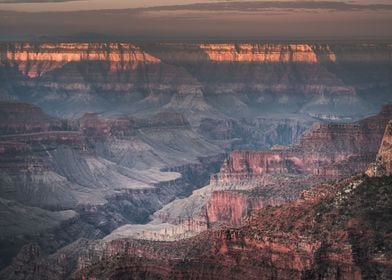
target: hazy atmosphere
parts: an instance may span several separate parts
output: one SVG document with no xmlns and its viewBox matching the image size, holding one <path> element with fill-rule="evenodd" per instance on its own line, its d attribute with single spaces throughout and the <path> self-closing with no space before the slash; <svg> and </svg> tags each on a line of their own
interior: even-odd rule
<svg viewBox="0 0 392 280">
<path fill-rule="evenodd" d="M 80 38 L 107 38 L 151 40 L 162 39 L 196 39 L 210 40 L 241 39 L 253 40 L 264 39 L 328 39 L 387 38 L 392 35 L 392 1 L 377 0 L 373 1 L 208 1 L 177 1 L 173 0 L 161 1 L 132 1 L 118 0 L 112 1 L 96 0 L 74 1 L 40 1 L 6 0 L 0 2 L 0 38 L 4 40 L 31 39 L 47 36 L 53 37 L 76 35 Z"/>
</svg>

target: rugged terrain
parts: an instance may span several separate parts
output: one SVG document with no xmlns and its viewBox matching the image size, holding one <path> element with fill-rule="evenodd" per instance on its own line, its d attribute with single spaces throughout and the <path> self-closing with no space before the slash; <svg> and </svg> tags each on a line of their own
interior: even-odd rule
<svg viewBox="0 0 392 280">
<path fill-rule="evenodd" d="M 76 279 L 119 279 L 127 277 L 153 279 L 187 279 L 192 278 L 217 279 L 388 279 L 392 268 L 391 257 L 390 218 L 391 178 L 368 178 L 359 176 L 344 180 L 334 184 L 316 187 L 307 192 L 297 201 L 278 207 L 270 207 L 250 217 L 243 227 L 222 229 L 205 233 L 193 238 L 174 243 L 161 243 L 123 239 L 101 244 L 90 248 L 90 253 L 95 249 L 95 253 L 84 255 L 79 260 L 79 268 Z"/>
<path fill-rule="evenodd" d="M 217 172 L 227 153 L 235 143 L 243 141 L 229 139 L 213 140 L 204 136 L 191 126 L 183 114 L 168 110 L 143 118 L 124 115 L 105 117 L 98 113 L 85 113 L 82 117 L 75 119 L 63 119 L 49 116 L 38 107 L 24 103 L 6 101 L 0 104 L 1 128 L 0 145 L 0 187 L 2 203 L 1 268 L 8 264 L 24 244 L 31 242 L 37 243 L 44 247 L 44 253 L 50 253 L 73 241 L 83 237 L 93 239 L 102 238 L 120 226 L 126 224 L 143 224 L 149 221 L 152 214 L 173 200 L 190 195 L 194 189 L 207 185 L 211 174 Z M 277 135 L 274 122 L 268 124 L 268 130 L 263 129 L 267 135 Z M 30 219 L 24 215 L 25 211 L 30 211 L 34 223 L 26 222 Z M 199 224 L 194 224 L 195 232 L 200 231 Z M 189 230 L 188 226 L 179 233 Z M 269 146 L 265 141 L 262 146 Z M 287 130 L 293 129 L 288 125 Z"/>
<path fill-rule="evenodd" d="M 0 185 L 3 209 L 1 219 L 3 223 L 1 232 L 2 248 L 5 252 L 1 254 L 3 266 L 26 241 L 47 242 L 46 246 L 50 251 L 82 236 L 92 238 L 102 237 L 120 225 L 126 223 L 142 223 L 148 220 L 149 215 L 178 196 L 185 196 L 198 186 L 203 186 L 208 180 L 210 173 L 216 171 L 224 156 L 224 151 L 216 145 L 201 138 L 191 130 L 188 122 L 178 113 L 163 113 L 148 119 L 122 118 L 118 119 L 101 119 L 95 114 L 88 114 L 79 119 L 70 121 L 57 119 L 47 115 L 35 106 L 19 103 L 1 103 L 1 114 L 5 116 L 1 121 L 0 126 L 3 132 L 0 138 Z M 64 227 L 70 229 L 49 242 L 45 240 Z M 25 223 L 24 211 L 29 211 L 37 223 Z M 184 149 L 184 143 L 192 143 L 192 148 Z M 18 211 L 18 205 L 23 206 Z"/>
<path fill-rule="evenodd" d="M 210 230 L 193 237 L 174 242 L 157 242 L 125 238 L 93 242 L 82 239 L 62 249 L 49 257 L 43 256 L 38 246 L 26 245 L 11 265 L 3 271 L 3 275 L 14 279 L 23 279 L 28 275 L 34 279 L 53 279 L 69 277 L 77 279 L 185 279 L 193 278 L 214 279 L 382 279 L 388 279 L 392 271 L 391 238 L 391 177 L 380 174 L 370 176 L 362 173 L 330 183 L 317 184 L 302 193 L 299 199 L 279 206 L 269 206 L 251 215 L 242 226 L 236 228 L 226 227 Z M 391 124 L 389 123 L 382 140 L 381 147 L 375 160 L 380 170 L 388 170 L 391 161 L 386 156 L 390 150 Z"/>
<path fill-rule="evenodd" d="M 79 267 L 75 278 L 86 279 L 93 277 L 115 279 L 123 277 L 174 279 L 184 279 L 198 277 L 205 279 L 381 279 L 388 279 L 392 272 L 391 237 L 391 176 L 380 175 L 358 175 L 329 184 L 321 184 L 303 192 L 299 200 L 276 207 L 269 207 L 253 214 L 241 228 L 226 228 L 207 232 L 196 237 L 173 243 L 144 242 L 124 239 L 101 244 L 105 254 L 102 260 L 98 260 L 84 254 L 79 260 Z M 391 160 L 385 156 L 390 152 L 391 123 L 388 124 L 377 159 L 380 169 L 389 170 Z"/>
<path fill-rule="evenodd" d="M 83 43 L 79 42 L 45 43 L 0 43 L 0 269 L 2 278 L 64 278 L 72 276 L 77 262 L 80 275 L 94 275 L 97 259 L 109 260 L 112 252 L 121 258 L 144 262 L 134 268 L 140 277 L 164 273 L 169 278 L 181 271 L 178 278 L 199 274 L 192 266 L 199 257 L 192 251 L 209 247 L 202 239 L 221 245 L 227 234 L 217 229 L 223 225 L 237 227 L 241 233 L 254 218 L 244 223 L 245 218 L 262 208 L 276 206 L 298 199 L 302 195 L 311 196 L 313 191 L 302 193 L 316 184 L 338 188 L 333 182 L 366 169 L 375 158 L 387 123 L 392 117 L 391 106 L 381 107 L 391 102 L 391 45 L 387 43 L 334 42 L 330 43 L 252 43 L 220 44 L 168 43 L 133 44 L 129 43 Z M 370 176 L 390 175 L 389 138 L 385 137 L 376 162 L 367 169 Z M 177 240 L 190 237 L 213 228 L 209 233 L 174 243 L 153 243 L 149 241 L 125 241 L 121 238 L 160 240 Z M 151 263 L 145 259 L 121 253 L 128 245 L 147 255 Z M 177 263 L 188 248 L 191 257 L 190 270 L 182 270 L 185 262 Z M 214 278 L 226 265 L 221 264 L 213 271 L 199 267 Z M 383 185 L 383 178 L 372 178 L 360 184 Z M 164 251 L 172 244 L 179 247 L 177 257 Z M 205 256 L 211 268 L 217 263 L 214 256 Z M 104 278 L 115 275 L 110 265 Z M 156 262 L 162 255 L 169 254 L 162 261 L 171 264 Z M 124 264 L 125 278 L 129 272 Z"/>
<path fill-rule="evenodd" d="M 175 237 L 182 238 L 187 235 L 224 223 L 231 225 L 239 225 L 252 212 L 268 205 L 278 205 L 298 198 L 303 191 L 314 184 L 338 179 L 365 170 L 376 157 L 387 124 L 392 117 L 392 106 L 385 106 L 379 114 L 354 123 L 338 124 L 317 124 L 301 136 L 296 143 L 290 146 L 276 146 L 269 150 L 262 151 L 242 150 L 232 152 L 224 162 L 218 173 L 211 176 L 209 185 L 193 192 L 191 196 L 173 201 L 154 214 L 154 218 L 150 223 L 155 227 L 126 226 L 119 228 L 110 235 L 108 239 L 117 238 L 129 235 L 139 238 L 157 239 L 166 240 Z M 178 226 L 173 229 L 173 224 Z"/>
</svg>

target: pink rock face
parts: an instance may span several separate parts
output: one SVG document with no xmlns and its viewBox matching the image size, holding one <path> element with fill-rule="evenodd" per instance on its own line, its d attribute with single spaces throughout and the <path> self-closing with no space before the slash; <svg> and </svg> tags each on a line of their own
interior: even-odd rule
<svg viewBox="0 0 392 280">
<path fill-rule="evenodd" d="M 203 44 L 199 47 L 206 52 L 210 60 L 221 62 L 293 62 L 314 63 L 318 62 L 316 54 L 310 45 L 306 44 Z M 334 53 L 331 53 L 330 57 L 331 61 L 335 61 Z"/>
<path fill-rule="evenodd" d="M 13 44 L 13 50 L 9 50 L 6 55 L 8 61 L 12 62 L 18 66 L 19 71 L 31 78 L 35 78 L 43 75 L 48 72 L 61 68 L 70 62 L 91 61 L 106 61 L 110 62 L 110 70 L 113 72 L 136 69 L 140 63 L 160 63 L 160 60 L 144 52 L 138 47 L 131 44 L 117 43 L 111 43 L 107 44 L 101 43 L 47 43 L 36 46 L 29 43 Z"/>
<path fill-rule="evenodd" d="M 208 221 L 210 224 L 219 223 L 224 223 L 235 226 L 241 225 L 245 217 L 247 217 L 249 214 L 262 208 L 266 205 L 276 205 L 279 203 L 271 199 L 269 200 L 262 197 L 254 197 L 252 198 L 245 194 L 242 194 L 238 192 L 220 191 L 214 191 L 212 196 L 206 207 L 207 211 L 206 211 Z"/>
<path fill-rule="evenodd" d="M 386 172 L 386 175 L 390 176 L 392 173 L 392 122 L 389 122 L 387 127 L 386 128 L 385 132 L 380 149 L 378 153 L 378 159 L 384 167 Z"/>
<path fill-rule="evenodd" d="M 211 223 L 215 223 L 221 221 L 226 221 L 233 225 L 239 225 L 244 217 L 248 214 L 247 199 L 245 196 L 239 194 L 227 192 L 213 192 L 211 199 L 207 205 L 207 213 L 208 219 Z"/>
<path fill-rule="evenodd" d="M 38 84 L 48 90 L 56 91 L 60 89 L 68 91 L 75 91 L 79 94 L 93 92 L 98 88 L 103 91 L 118 92 L 127 92 L 135 90 L 141 90 L 150 92 L 155 90 L 161 93 L 200 93 L 201 86 L 199 82 L 183 68 L 163 63 L 160 59 L 146 52 L 136 45 L 128 43 L 10 43 L 4 45 L 4 50 L 1 55 L 4 64 L 19 70 L 22 75 L 13 78 L 20 81 L 25 85 L 36 89 Z"/>
<path fill-rule="evenodd" d="M 228 183 L 232 179 L 236 180 L 249 179 L 256 177 L 261 177 L 267 174 L 296 173 L 304 172 L 302 164 L 303 160 L 300 154 L 296 155 L 288 151 L 234 151 L 224 163 L 219 174 L 218 175 L 219 181 L 224 181 L 227 179 Z"/>
</svg>

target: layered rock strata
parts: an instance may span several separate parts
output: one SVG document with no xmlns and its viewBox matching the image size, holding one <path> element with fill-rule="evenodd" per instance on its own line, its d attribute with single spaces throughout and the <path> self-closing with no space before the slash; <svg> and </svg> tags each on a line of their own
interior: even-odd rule
<svg viewBox="0 0 392 280">
<path fill-rule="evenodd" d="M 244 112 L 268 113 L 285 112 L 306 114 L 318 118 L 333 120 L 357 118 L 372 112 L 388 98 L 390 59 L 392 50 L 389 44 L 327 44 L 291 43 L 185 44 L 146 44 L 139 46 L 129 43 L 26 43 L 4 43 L 0 45 L 1 60 L 0 79 L 3 83 L 0 88 L 1 98 L 14 99 L 39 104 L 47 111 L 60 116 L 81 116 L 84 112 L 117 111 L 132 113 L 165 107 L 181 111 L 196 112 L 198 116 L 192 115 L 192 119 L 200 121 L 201 117 L 222 116 L 244 116 Z M 376 91 L 379 98 L 370 98 Z"/>
<path fill-rule="evenodd" d="M 46 74 L 47 73 L 63 67 L 68 63 L 86 61 L 101 61 L 110 62 L 110 71 L 114 72 L 135 69 L 141 64 L 147 63 L 160 63 L 159 59 L 144 52 L 138 47 L 132 44 L 126 43 L 46 43 L 37 45 L 32 43 L 18 43 L 7 46 L 6 60 L 18 66 L 19 71 L 31 78 L 35 78 Z"/>
<path fill-rule="evenodd" d="M 0 104 L 0 115 L 6 116 L 0 120 L 0 191 L 4 209 L 0 218 L 3 222 L 0 238 L 2 249 L 0 264 L 1 268 L 8 264 L 20 248 L 28 242 L 46 243 L 43 249 L 44 253 L 50 253 L 80 237 L 93 238 L 100 238 L 126 223 L 145 223 L 151 214 L 178 196 L 186 195 L 196 188 L 206 184 L 211 173 L 216 172 L 224 157 L 224 151 L 192 132 L 189 122 L 180 113 L 170 112 L 163 112 L 149 118 L 120 117 L 104 118 L 92 113 L 86 114 L 82 118 L 68 121 L 51 117 L 42 112 L 38 107 L 26 104 L 5 102 Z M 32 211 L 31 215 L 41 226 L 33 227 L 21 214 L 23 207 Z M 192 143 L 193 149 L 187 148 L 183 143 Z M 16 220 L 26 226 L 14 226 Z M 47 221 L 54 217 L 56 222 Z"/>
<path fill-rule="evenodd" d="M 186 279 L 193 277 L 208 279 L 311 279 L 315 278 L 334 279 L 387 279 L 392 271 L 392 264 L 390 228 L 391 194 L 391 176 L 369 177 L 365 175 L 357 175 L 329 184 L 319 184 L 308 190 L 304 191 L 298 200 L 276 207 L 265 208 L 251 215 L 242 227 L 211 230 L 191 238 L 175 242 L 157 242 L 122 239 L 105 242 L 88 249 L 80 256 L 77 271 L 75 275 L 77 279 L 100 278 L 114 279 L 125 276 L 132 277 L 143 277 L 149 279 Z M 380 150 L 383 157 L 389 155 L 388 143 L 390 131 L 389 125 L 386 130 Z M 384 162 L 385 169 L 389 162 Z"/>
<path fill-rule="evenodd" d="M 275 277 L 279 279 L 310 279 L 321 277 L 328 279 L 387 279 L 392 270 L 390 247 L 392 243 L 388 234 L 389 227 L 387 214 L 390 209 L 390 178 L 369 178 L 358 176 L 343 180 L 332 185 L 324 184 L 305 192 L 299 200 L 279 207 L 270 207 L 252 215 L 243 227 L 222 229 L 206 232 L 196 237 L 173 243 L 140 241 L 126 239 L 104 242 L 95 247 L 95 252 L 87 250 L 79 259 L 77 279 L 100 278 L 115 279 L 122 276 L 169 279 L 187 279 L 191 277 L 199 277 L 205 279 L 270 279 Z"/>
<path fill-rule="evenodd" d="M 318 62 L 316 54 L 310 45 L 304 44 L 292 44 L 288 45 L 270 44 L 216 44 L 203 44 L 199 47 L 206 52 L 210 60 L 222 62 L 224 61 L 233 62 L 262 62 L 266 63 L 271 62 L 293 62 L 314 63 Z M 332 52 L 330 56 L 332 61 L 334 57 Z"/>
</svg>

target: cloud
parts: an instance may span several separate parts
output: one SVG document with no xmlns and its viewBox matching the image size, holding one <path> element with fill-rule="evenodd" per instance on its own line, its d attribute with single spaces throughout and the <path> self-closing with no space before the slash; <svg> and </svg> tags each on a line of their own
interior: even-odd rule
<svg viewBox="0 0 392 280">
<path fill-rule="evenodd" d="M 289 11 L 316 10 L 321 11 L 325 10 L 330 11 L 373 11 L 392 10 L 392 4 L 380 4 L 373 4 L 369 1 L 339 1 L 335 0 L 325 1 L 301 0 L 271 1 L 265 0 L 259 1 L 219 0 L 195 0 L 194 3 L 182 3 L 179 0 L 176 5 L 162 5 L 164 1 L 156 1 L 156 4 L 147 6 L 142 8 L 132 8 L 118 9 L 122 11 L 135 12 L 184 11 L 227 12 L 259 12 L 275 10 L 276 11 Z M 26 4 L 41 3 L 43 7 L 45 4 L 56 3 L 78 2 L 91 3 L 89 0 L 0 0 L 0 4 L 19 4 L 24 3 Z M 112 6 L 108 5 L 105 9 L 115 11 L 116 9 L 115 1 Z M 91 9 L 82 9 L 93 11 L 96 5 L 91 5 Z M 75 8 L 74 12 L 79 11 Z"/>
<path fill-rule="evenodd" d="M 79 0 L 0 0 L 0 4 L 11 4 L 34 3 L 55 3 L 68 2 L 81 1 Z"/>
<path fill-rule="evenodd" d="M 87 34 L 101 33 L 123 40 L 205 40 L 210 38 L 214 40 L 256 40 L 268 38 L 286 39 L 291 38 L 301 40 L 305 38 L 392 38 L 392 5 L 384 4 L 354 4 L 354 2 L 322 1 L 295 1 L 273 2 L 247 1 L 221 2 L 141 8 L 135 9 L 115 9 L 82 11 L 22 12 L 0 11 L 0 40 L 18 40 L 27 36 L 35 37 L 44 36 L 67 36 L 72 35 L 76 32 Z"/>
<path fill-rule="evenodd" d="M 374 11 L 385 10 L 392 10 L 392 5 L 388 4 L 357 4 L 352 2 L 334 1 L 244 1 L 240 2 L 232 1 L 223 1 L 225 2 L 205 3 L 199 3 L 183 5 L 176 5 L 142 8 L 137 10 L 150 11 L 176 11 L 181 10 L 204 11 L 228 11 L 251 12 L 257 12 L 271 9 L 284 10 L 294 10 L 298 9 L 301 10 L 305 9 L 310 10 L 322 10 L 345 11 L 363 11 L 370 10 Z"/>
</svg>

